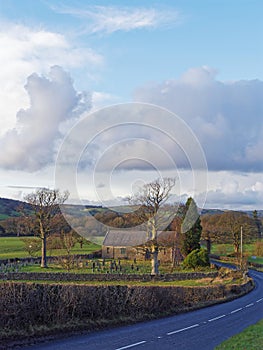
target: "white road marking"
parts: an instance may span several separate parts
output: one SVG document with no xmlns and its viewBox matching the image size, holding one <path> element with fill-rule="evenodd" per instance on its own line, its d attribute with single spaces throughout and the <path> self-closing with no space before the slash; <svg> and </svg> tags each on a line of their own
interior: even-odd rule
<svg viewBox="0 0 263 350">
<path fill-rule="evenodd" d="M 142 341 L 137 343 L 131 344 L 120 348 L 114 349 L 117 350 L 122 350 L 137 346 L 142 344 L 146 343 L 146 341 Z"/>
<path fill-rule="evenodd" d="M 187 330 L 192 329 L 190 328 L 194 328 L 198 326 L 199 326 L 199 324 L 196 324 L 192 325 L 188 327 L 177 330 L 167 333 L 168 336 L 174 334 Z"/>
<path fill-rule="evenodd" d="M 240 308 L 236 309 L 232 311 L 231 310 L 231 314 L 233 314 L 242 310 L 244 308 Z"/>
<path fill-rule="evenodd" d="M 254 305 L 254 303 L 251 303 L 245 306 L 246 308 L 250 307 Z"/>
<path fill-rule="evenodd" d="M 208 320 L 208 322 L 211 322 L 222 318 L 226 316 L 225 314 L 223 315 L 221 315 L 219 316 Z"/>
<path fill-rule="evenodd" d="M 257 303 L 263 300 L 263 298 L 260 299 L 256 301 Z"/>
</svg>

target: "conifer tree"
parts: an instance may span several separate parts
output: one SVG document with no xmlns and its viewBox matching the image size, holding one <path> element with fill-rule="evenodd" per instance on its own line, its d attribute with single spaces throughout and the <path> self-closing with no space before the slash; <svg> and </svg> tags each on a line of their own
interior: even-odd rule
<svg viewBox="0 0 263 350">
<path fill-rule="evenodd" d="M 185 205 L 183 216 L 183 222 L 181 227 L 181 231 L 183 236 L 182 253 L 186 256 L 194 250 L 196 249 L 200 249 L 200 241 L 202 230 L 201 222 L 200 217 L 197 206 L 193 198 L 189 197 Z"/>
</svg>

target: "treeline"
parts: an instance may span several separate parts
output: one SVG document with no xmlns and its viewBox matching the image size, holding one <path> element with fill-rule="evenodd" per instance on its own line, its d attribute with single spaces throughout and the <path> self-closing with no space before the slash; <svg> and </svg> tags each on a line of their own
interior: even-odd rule
<svg viewBox="0 0 263 350">
<path fill-rule="evenodd" d="M 79 215 L 71 210 L 66 216 L 68 220 L 60 213 L 56 215 L 51 219 L 50 228 L 50 235 L 58 234 L 62 231 L 66 233 L 73 231 L 77 232 L 84 237 L 103 236 L 107 233 L 107 227 L 118 228 L 131 228 L 142 224 L 143 220 L 138 213 L 139 209 L 134 208 L 132 212 L 120 212 L 104 208 L 89 208 L 89 212 L 83 212 Z M 201 215 L 202 239 L 209 240 L 213 243 L 232 243 L 240 238 L 240 228 L 243 227 L 243 236 L 244 242 L 248 243 L 262 237 L 263 227 L 263 218 L 258 216 L 256 210 L 251 217 L 243 212 L 229 211 L 212 213 Z M 9 207 L 9 214 L 14 208 L 14 202 L 20 207 L 21 216 L 10 217 L 0 221 L 0 236 L 22 236 L 37 235 L 38 228 L 36 222 L 30 214 L 30 205 L 18 201 L 11 201 L 13 205 Z M 167 231 L 174 231 L 181 232 L 182 219 L 182 215 L 185 205 L 181 204 L 180 208 L 175 205 L 174 214 L 166 228 Z M 25 208 L 21 211 L 21 203 L 25 204 Z M 7 204 L 10 200 L 6 200 Z M 3 198 L 0 202 L 3 203 Z"/>
<path fill-rule="evenodd" d="M 201 217 L 202 231 L 202 239 L 208 239 L 214 243 L 234 243 L 236 249 L 237 249 L 240 241 L 241 228 L 242 226 L 243 238 L 245 243 L 249 243 L 257 239 L 261 238 L 262 230 L 262 219 L 259 218 L 255 212 L 254 216 L 252 217 L 243 212 L 231 211 L 227 211 L 225 212 L 212 215 L 207 214 Z"/>
</svg>

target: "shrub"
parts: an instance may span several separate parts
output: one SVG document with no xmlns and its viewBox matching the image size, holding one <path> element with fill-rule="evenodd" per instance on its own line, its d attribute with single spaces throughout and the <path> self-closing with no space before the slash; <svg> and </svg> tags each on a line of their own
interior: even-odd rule
<svg viewBox="0 0 263 350">
<path fill-rule="evenodd" d="M 30 238 L 26 237 L 28 238 L 23 238 L 19 239 L 24 243 L 25 246 L 24 247 L 26 251 L 29 255 L 33 257 L 37 255 L 41 248 L 41 242 L 38 238 L 34 237 L 35 238 Z"/>
<path fill-rule="evenodd" d="M 254 248 L 254 253 L 255 255 L 260 257 L 263 256 L 263 241 L 257 241 L 256 243 L 255 241 Z"/>
<path fill-rule="evenodd" d="M 196 249 L 187 255 L 183 262 L 183 267 L 186 268 L 191 268 L 195 269 L 195 268 L 200 266 L 203 267 L 208 266 L 210 265 L 208 253 L 206 249 L 202 248 L 200 249 Z"/>
</svg>

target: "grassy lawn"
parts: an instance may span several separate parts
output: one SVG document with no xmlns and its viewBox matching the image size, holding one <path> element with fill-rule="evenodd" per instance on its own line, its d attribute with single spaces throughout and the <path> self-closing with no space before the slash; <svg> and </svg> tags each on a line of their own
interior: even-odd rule
<svg viewBox="0 0 263 350">
<path fill-rule="evenodd" d="M 114 281 L 65 281 L 43 280 L 36 280 L 32 281 L 28 280 L 15 280 L 14 283 L 30 283 L 28 284 L 36 283 L 40 284 L 73 285 L 81 285 L 102 286 L 113 285 L 136 286 L 160 286 L 167 287 L 171 286 L 194 287 L 203 287 L 219 285 L 240 284 L 244 282 L 242 279 L 236 280 L 233 282 L 232 280 L 226 279 L 219 281 L 212 282 L 211 278 L 205 278 L 197 280 L 188 280 L 160 281 L 155 280 L 149 281 L 138 281 L 134 280 L 128 281 L 124 280 Z M 7 283 L 3 280 L 0 280 L 0 283 Z"/>
<path fill-rule="evenodd" d="M 263 319 L 256 324 L 247 328 L 242 332 L 241 333 L 234 336 L 221 344 L 214 349 L 217 350 L 258 350 L 262 349 L 263 339 Z"/>
<path fill-rule="evenodd" d="M 22 237 L 2 237 L 0 239 L 0 259 L 19 258 L 30 257 L 28 252 L 25 250 L 25 246 L 21 239 Z M 101 247 L 94 243 L 89 244 L 88 242 L 84 244 L 82 250 L 78 242 L 72 250 L 72 254 L 88 254 L 95 251 L 100 249 Z M 52 249 L 51 251 L 47 250 L 47 255 L 58 256 L 67 254 L 64 249 Z M 42 252 L 38 251 L 36 256 L 40 256 Z M 22 239 L 32 239 L 32 237 L 24 237 Z M 40 238 L 35 237 L 36 241 Z"/>
<path fill-rule="evenodd" d="M 109 259 L 94 258 L 92 259 L 75 259 L 74 264 L 70 265 L 69 272 L 66 268 L 67 265 L 65 265 L 66 259 L 63 258 L 64 263 L 57 259 L 57 261 L 48 264 L 48 268 L 41 268 L 39 264 L 29 264 L 25 266 L 19 266 L 19 272 L 36 272 L 41 273 L 45 272 L 52 273 L 62 273 L 67 272 L 79 274 L 82 273 L 99 273 L 132 274 L 151 274 L 151 261 L 138 260 L 135 264 L 133 260 L 120 260 L 120 262 Z M 176 268 L 172 268 L 170 264 L 161 264 L 159 267 L 160 274 L 173 273 L 179 273 L 200 272 L 205 273 L 214 272 L 217 271 L 209 267 L 205 268 L 203 267 L 195 270 L 191 269 L 184 269 L 179 266 Z"/>
</svg>

